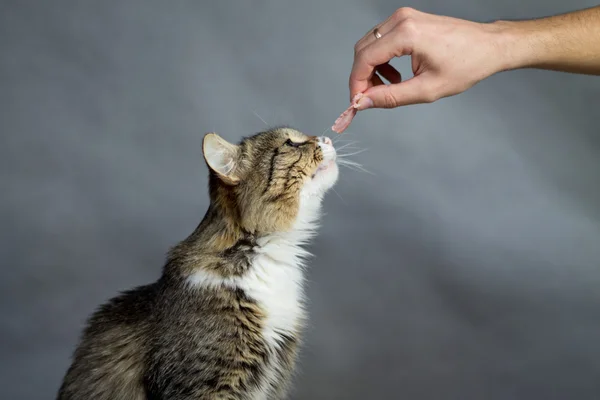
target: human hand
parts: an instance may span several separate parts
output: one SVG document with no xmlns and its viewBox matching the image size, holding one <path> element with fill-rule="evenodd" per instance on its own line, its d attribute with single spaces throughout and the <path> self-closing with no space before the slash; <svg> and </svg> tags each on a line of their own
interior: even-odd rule
<svg viewBox="0 0 600 400">
<path fill-rule="evenodd" d="M 507 64 L 508 55 L 502 42 L 503 35 L 498 35 L 502 28 L 492 23 L 479 23 L 450 17 L 433 15 L 408 8 L 400 8 L 385 21 L 376 27 L 382 36 L 377 39 L 372 30 L 356 43 L 354 61 L 349 81 L 351 103 L 357 96 L 361 98 L 355 106 L 359 111 L 368 108 L 392 108 L 409 104 L 428 103 L 463 92 L 482 80 L 504 69 Z M 388 63 L 392 58 L 411 55 L 412 68 L 414 76 L 402 82 L 400 73 Z M 382 77 L 391 84 L 384 84 Z"/>
</svg>

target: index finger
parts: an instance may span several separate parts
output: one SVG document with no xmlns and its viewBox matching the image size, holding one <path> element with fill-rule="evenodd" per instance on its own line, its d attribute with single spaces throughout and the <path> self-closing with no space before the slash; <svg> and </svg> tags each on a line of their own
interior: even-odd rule
<svg viewBox="0 0 600 400">
<path fill-rule="evenodd" d="M 352 98 L 357 94 L 363 92 L 369 88 L 369 82 L 375 70 L 376 66 L 386 63 L 395 57 L 409 54 L 408 48 L 399 41 L 391 31 L 376 40 L 359 51 L 354 57 L 354 61 L 349 80 L 350 96 Z"/>
</svg>

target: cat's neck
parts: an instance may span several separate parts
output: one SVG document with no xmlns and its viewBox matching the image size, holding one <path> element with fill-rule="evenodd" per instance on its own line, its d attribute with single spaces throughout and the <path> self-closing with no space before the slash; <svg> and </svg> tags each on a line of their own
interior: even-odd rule
<svg viewBox="0 0 600 400">
<path fill-rule="evenodd" d="M 165 273 L 181 275 L 188 275 L 199 269 L 211 270 L 215 271 L 235 255 L 242 257 L 251 253 L 271 252 L 278 249 L 296 254 L 298 264 L 302 264 L 304 258 L 310 254 L 302 248 L 316 233 L 320 211 L 320 199 L 307 199 L 302 202 L 295 223 L 288 231 L 262 233 L 246 231 L 237 221 L 237 217 L 234 211 L 221 208 L 215 204 L 211 204 L 201 222 L 192 234 L 173 248 L 169 253 L 168 261 L 165 267 Z M 238 265 L 232 270 L 237 273 L 242 268 Z"/>
<path fill-rule="evenodd" d="M 235 248 L 236 244 L 245 241 L 250 242 L 254 239 L 252 234 L 245 232 L 230 213 L 211 203 L 202 220 L 196 228 L 187 238 L 180 242 L 169 251 L 167 262 L 164 270 L 164 274 L 188 274 L 191 269 L 211 267 L 209 265 L 219 262 L 220 255 L 229 250 Z"/>
<path fill-rule="evenodd" d="M 222 252 L 232 247 L 239 241 L 243 239 L 251 239 L 255 234 L 247 231 L 237 222 L 238 218 L 232 210 L 228 210 L 211 203 L 203 219 L 191 235 L 182 242 L 186 244 L 192 250 L 204 253 L 217 253 Z"/>
</svg>

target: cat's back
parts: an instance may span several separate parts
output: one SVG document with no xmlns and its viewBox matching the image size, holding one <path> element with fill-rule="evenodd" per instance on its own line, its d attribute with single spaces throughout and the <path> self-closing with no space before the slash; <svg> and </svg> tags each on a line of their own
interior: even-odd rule
<svg viewBox="0 0 600 400">
<path fill-rule="evenodd" d="M 157 284 L 150 284 L 126 291 L 100 306 L 88 320 L 79 344 L 73 356 L 73 362 L 66 374 L 58 394 L 58 400 L 93 398 L 98 399 L 145 399 L 143 388 L 144 361 L 146 354 L 150 328 L 152 324 L 152 311 L 156 297 Z"/>
</svg>

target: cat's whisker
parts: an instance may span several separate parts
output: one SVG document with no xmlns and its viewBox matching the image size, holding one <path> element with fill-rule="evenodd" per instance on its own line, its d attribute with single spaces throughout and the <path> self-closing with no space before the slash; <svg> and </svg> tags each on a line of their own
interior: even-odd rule
<svg viewBox="0 0 600 400">
<path fill-rule="evenodd" d="M 331 189 L 340 199 L 345 205 L 349 205 L 347 203 L 337 191 L 332 187 Z"/>
<path fill-rule="evenodd" d="M 339 154 L 337 156 L 342 158 L 347 157 L 353 156 L 364 152 L 368 150 L 369 149 L 362 149 L 352 153 L 341 154 L 337 153 Z"/>
<path fill-rule="evenodd" d="M 346 132 L 345 131 L 343 135 L 339 134 L 332 140 L 333 142 L 334 143 L 335 143 L 343 137 L 351 136 L 355 136 L 356 135 Z"/>
<path fill-rule="evenodd" d="M 377 174 L 372 173 L 372 172 L 361 167 L 362 168 L 357 168 L 346 165 L 345 166 L 354 171 L 367 173 L 368 174 L 375 176 Z"/>
<path fill-rule="evenodd" d="M 354 166 L 360 166 L 361 164 L 355 161 L 353 161 L 345 159 L 339 159 L 339 157 L 336 161 L 340 164 Z"/>
<path fill-rule="evenodd" d="M 357 147 L 352 146 L 344 149 L 346 151 L 348 151 L 352 152 L 361 150 L 363 150 Z M 337 154 L 339 157 L 340 155 L 344 156 L 344 153 L 341 153 L 341 155 L 338 151 Z"/>
<path fill-rule="evenodd" d="M 357 151 L 362 150 L 356 147 L 349 147 L 344 150 L 351 151 Z M 345 156 L 342 152 L 342 154 L 337 153 L 338 157 L 341 156 Z"/>
<path fill-rule="evenodd" d="M 254 110 L 252 110 L 253 114 L 258 118 L 268 127 L 269 127 L 269 124 Z"/>
<path fill-rule="evenodd" d="M 353 140 L 343 139 L 338 139 L 340 140 L 336 140 L 335 143 L 340 143 L 349 142 Z"/>
<path fill-rule="evenodd" d="M 332 144 L 333 142 L 334 144 L 341 140 L 342 140 L 341 137 L 342 136 L 338 136 L 336 137 L 332 140 Z"/>
<path fill-rule="evenodd" d="M 367 173 L 374 175 L 374 174 L 363 167 L 359 162 L 352 161 L 347 158 L 362 153 L 369 149 L 360 149 L 355 146 L 358 142 L 357 140 L 352 140 L 347 143 L 343 145 L 338 148 L 336 148 L 337 156 L 336 158 L 339 165 L 347 167 L 350 169 Z M 339 136 L 333 140 L 334 145 L 337 142 L 341 141 L 340 136 Z M 346 151 L 350 150 L 350 153 L 345 153 L 339 151 L 345 149 Z M 344 134 L 348 136 L 348 133 Z"/>
<path fill-rule="evenodd" d="M 340 165 L 348 166 L 352 167 L 355 166 L 359 166 L 360 164 L 354 161 L 352 161 L 344 159 L 339 159 L 339 158 L 335 161 Z"/>
<path fill-rule="evenodd" d="M 343 149 L 349 147 L 347 146 L 352 146 L 354 144 L 359 143 L 356 141 L 352 141 L 336 149 L 337 152 L 338 150 L 338 152 Z"/>
<path fill-rule="evenodd" d="M 340 166 L 344 166 L 354 170 L 363 172 L 368 173 L 372 175 L 376 175 L 375 174 L 368 170 L 364 168 L 361 164 L 354 161 L 349 160 L 341 158 L 342 159 L 338 158 L 337 162 Z"/>
<path fill-rule="evenodd" d="M 334 144 L 338 142 L 340 139 L 341 141 L 342 136 L 341 135 L 337 135 L 339 136 L 334 137 L 332 141 L 333 144 L 334 142 Z"/>
</svg>

